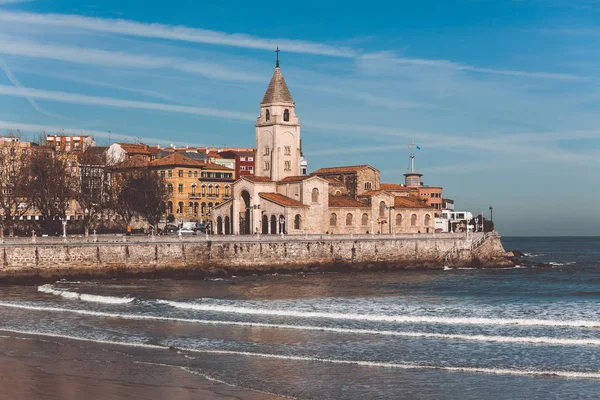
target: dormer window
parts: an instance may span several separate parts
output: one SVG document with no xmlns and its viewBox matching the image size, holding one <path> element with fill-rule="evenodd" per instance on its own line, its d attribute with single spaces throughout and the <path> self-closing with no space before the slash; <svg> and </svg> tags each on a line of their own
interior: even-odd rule
<svg viewBox="0 0 600 400">
<path fill-rule="evenodd" d="M 269 122 L 270 120 L 270 112 L 267 108 L 266 113 L 266 117 L 265 115 L 266 122 Z"/>
<path fill-rule="evenodd" d="M 283 117 L 285 122 L 289 122 L 289 111 L 290 110 L 286 109 L 284 111 L 284 117 Z"/>
</svg>

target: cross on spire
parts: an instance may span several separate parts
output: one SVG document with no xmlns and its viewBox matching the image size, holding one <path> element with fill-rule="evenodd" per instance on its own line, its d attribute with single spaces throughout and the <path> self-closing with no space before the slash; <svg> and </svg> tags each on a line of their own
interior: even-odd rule
<svg viewBox="0 0 600 400">
<path fill-rule="evenodd" d="M 277 48 L 275 52 L 276 52 L 276 68 L 279 68 L 279 58 L 278 60 L 279 53 L 280 51 L 278 47 Z"/>
</svg>

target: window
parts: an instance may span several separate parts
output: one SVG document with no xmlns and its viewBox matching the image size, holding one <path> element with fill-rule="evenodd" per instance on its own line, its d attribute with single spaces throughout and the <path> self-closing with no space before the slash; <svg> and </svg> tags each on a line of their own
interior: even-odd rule
<svg viewBox="0 0 600 400">
<path fill-rule="evenodd" d="M 253 171 L 253 167 L 252 166 L 248 166 L 247 170 L 252 173 Z"/>
<path fill-rule="evenodd" d="M 193 203 L 191 202 L 189 202 L 188 209 L 188 213 L 191 217 L 193 214 Z"/>
<path fill-rule="evenodd" d="M 241 156 L 240 159 L 240 161 L 246 161 L 246 157 L 245 156 Z"/>
<path fill-rule="evenodd" d="M 348 213 L 346 217 L 346 226 L 352 226 L 353 224 L 353 215 L 350 213 Z"/>
<path fill-rule="evenodd" d="M 330 226 L 336 226 L 337 224 L 337 215 L 334 213 L 333 212 L 330 216 Z"/>
<path fill-rule="evenodd" d="M 294 222 L 294 229 L 298 230 L 301 229 L 301 217 L 298 213 L 295 217 Z"/>
<path fill-rule="evenodd" d="M 206 186 L 204 185 L 202 185 L 201 190 L 201 195 L 204 197 L 206 194 Z"/>
<path fill-rule="evenodd" d="M 284 154 L 287 155 L 291 155 L 291 146 L 284 146 Z"/>
<path fill-rule="evenodd" d="M 204 203 L 201 203 L 201 214 L 203 217 L 206 213 L 206 203 L 202 202 Z"/>
<path fill-rule="evenodd" d="M 369 220 L 368 214 L 364 213 L 362 216 L 361 223 L 363 226 L 367 226 L 368 224 L 368 218 Z"/>
<path fill-rule="evenodd" d="M 188 172 L 188 178 L 191 178 L 192 176 L 192 172 L 190 169 Z"/>
<path fill-rule="evenodd" d="M 313 188 L 312 193 L 312 202 L 314 203 L 318 203 L 319 199 L 319 192 L 318 188 Z"/>
<path fill-rule="evenodd" d="M 396 217 L 396 223 L 395 223 L 397 227 L 403 226 L 402 225 L 402 216 L 401 214 L 397 214 Z"/>
<path fill-rule="evenodd" d="M 196 193 L 196 186 L 194 183 L 191 188 L 192 190 L 192 195 L 195 195 Z"/>
<path fill-rule="evenodd" d="M 183 193 L 184 187 L 184 185 L 183 184 L 179 184 L 178 187 L 178 193 Z"/>
<path fill-rule="evenodd" d="M 285 161 L 285 166 L 284 170 L 287 171 L 291 171 L 291 161 Z"/>
<path fill-rule="evenodd" d="M 160 171 L 160 174 L 161 178 L 165 178 L 165 171 L 163 170 L 164 171 Z"/>
<path fill-rule="evenodd" d="M 411 226 L 416 226 L 417 224 L 417 216 L 416 214 L 412 214 L 411 217 Z"/>
<path fill-rule="evenodd" d="M 168 184 L 167 187 L 167 192 L 169 193 L 173 193 L 173 184 Z"/>
<path fill-rule="evenodd" d="M 426 216 L 425 214 L 424 222 L 424 226 L 428 227 L 429 225 L 430 227 L 431 217 L 428 213 Z"/>
<path fill-rule="evenodd" d="M 289 111 L 290 110 L 286 109 L 284 111 L 284 121 L 287 122 L 289 121 Z"/>
<path fill-rule="evenodd" d="M 178 175 L 179 177 L 183 177 L 184 171 L 182 170 L 178 170 Z"/>
<path fill-rule="evenodd" d="M 251 162 L 254 161 L 254 157 L 249 157 L 248 156 L 247 161 Z"/>
<path fill-rule="evenodd" d="M 168 177 L 171 178 L 172 176 L 172 170 L 168 170 Z"/>
<path fill-rule="evenodd" d="M 211 185 L 209 185 L 209 189 L 208 194 L 209 196 L 213 196 L 213 186 Z"/>
<path fill-rule="evenodd" d="M 372 186 L 371 182 L 365 182 L 364 187 L 365 190 L 371 190 Z"/>
<path fill-rule="evenodd" d="M 265 162 L 264 165 L 264 170 L 268 170 L 270 169 L 270 165 L 269 162 Z"/>
<path fill-rule="evenodd" d="M 244 166 L 240 166 L 240 171 L 246 171 L 246 167 Z"/>
<path fill-rule="evenodd" d="M 267 108 L 266 113 L 265 117 L 267 123 L 268 122 L 270 121 L 270 112 Z"/>
<path fill-rule="evenodd" d="M 177 212 L 178 214 L 182 214 L 183 212 L 184 203 L 183 202 L 179 202 L 178 205 Z"/>
<path fill-rule="evenodd" d="M 230 187 L 229 186 L 225 186 L 225 191 L 224 196 L 227 196 L 225 197 L 229 196 L 229 191 Z"/>
<path fill-rule="evenodd" d="M 216 185 L 215 190 L 215 195 L 218 196 L 219 196 L 219 192 L 220 186 L 218 185 Z"/>
<path fill-rule="evenodd" d="M 198 176 L 198 171 L 194 171 L 194 178 L 197 178 Z"/>
<path fill-rule="evenodd" d="M 264 155 L 267 156 L 270 154 L 270 150 L 269 147 L 265 147 L 264 150 Z"/>
<path fill-rule="evenodd" d="M 379 207 L 379 216 L 381 217 L 385 217 L 385 213 L 386 207 L 385 202 L 381 201 Z"/>
</svg>

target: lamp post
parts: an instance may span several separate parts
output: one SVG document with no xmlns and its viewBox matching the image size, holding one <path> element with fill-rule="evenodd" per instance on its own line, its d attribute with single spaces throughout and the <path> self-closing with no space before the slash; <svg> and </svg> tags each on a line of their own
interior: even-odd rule
<svg viewBox="0 0 600 400">
<path fill-rule="evenodd" d="M 493 222 L 493 206 L 491 206 L 489 207 L 490 213 L 490 222 Z"/>
</svg>

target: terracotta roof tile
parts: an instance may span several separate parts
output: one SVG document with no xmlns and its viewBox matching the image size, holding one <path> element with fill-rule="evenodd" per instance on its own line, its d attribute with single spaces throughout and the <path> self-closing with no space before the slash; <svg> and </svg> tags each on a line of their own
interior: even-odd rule
<svg viewBox="0 0 600 400">
<path fill-rule="evenodd" d="M 350 197 L 341 195 L 329 195 L 329 207 L 343 207 L 360 208 L 369 208 L 369 206 L 359 201 L 355 200 Z"/>
<path fill-rule="evenodd" d="M 262 198 L 285 207 L 308 207 L 308 206 L 296 200 L 283 195 L 278 193 L 260 192 L 259 195 Z"/>
<path fill-rule="evenodd" d="M 270 178 L 266 177 L 257 176 L 251 175 L 244 175 L 246 176 L 242 176 L 241 178 L 249 180 L 253 182 L 273 182 Z"/>
<path fill-rule="evenodd" d="M 261 104 L 278 103 L 294 103 L 290 93 L 279 67 L 277 67 L 274 72 L 271 79 L 262 101 Z"/>
<path fill-rule="evenodd" d="M 311 176 L 289 176 L 291 177 L 287 177 L 277 182 L 279 183 L 298 182 L 303 181 L 307 179 L 311 178 Z"/>
<path fill-rule="evenodd" d="M 174 166 L 191 167 L 200 168 L 205 164 L 199 161 L 194 160 L 178 152 L 174 152 L 166 157 L 159 158 L 151 162 L 150 165 L 153 167 Z"/>
<path fill-rule="evenodd" d="M 332 167 L 322 168 L 318 170 L 313 172 L 311 175 L 325 174 L 336 173 L 340 173 L 357 172 L 366 168 L 374 168 L 369 165 L 359 165 L 355 166 L 348 166 Z"/>
<path fill-rule="evenodd" d="M 400 184 L 390 183 L 380 183 L 380 189 L 390 191 L 409 191 L 413 189 L 407 187 Z"/>
<path fill-rule="evenodd" d="M 325 179 L 330 183 L 328 184 L 339 186 L 344 186 L 343 182 L 335 178 L 331 177 L 326 177 L 323 179 Z"/>
<path fill-rule="evenodd" d="M 148 145 L 144 144 L 119 143 L 116 144 L 119 144 L 124 151 L 128 153 L 150 155 L 151 153 Z"/>
<path fill-rule="evenodd" d="M 395 197 L 394 202 L 394 207 L 397 208 L 430 208 L 424 202 L 417 199 L 413 197 Z"/>
</svg>

